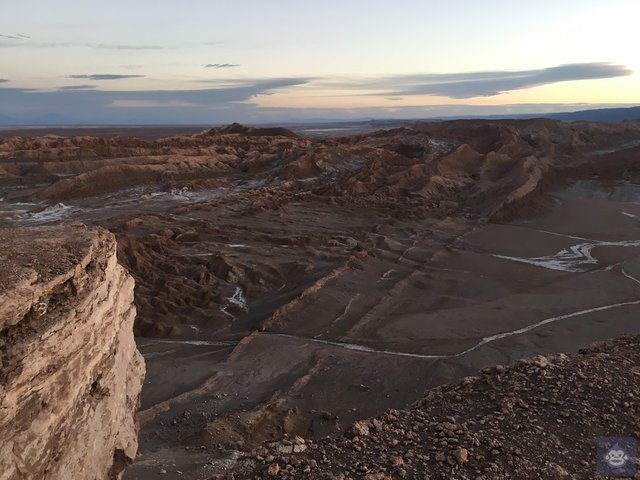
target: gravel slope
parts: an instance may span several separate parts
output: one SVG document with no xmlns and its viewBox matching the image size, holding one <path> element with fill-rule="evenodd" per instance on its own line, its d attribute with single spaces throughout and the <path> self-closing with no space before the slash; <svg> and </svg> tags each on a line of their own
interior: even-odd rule
<svg viewBox="0 0 640 480">
<path fill-rule="evenodd" d="M 482 370 L 480 375 L 466 378 L 457 384 L 432 389 L 419 404 L 407 410 L 389 410 L 379 417 L 354 423 L 344 438 L 328 438 L 315 443 L 298 438 L 270 444 L 239 463 L 233 476 L 238 478 L 378 479 L 588 479 L 599 478 L 596 467 L 596 441 L 598 437 L 640 437 L 640 335 L 623 337 L 592 346 L 575 355 L 540 356 L 522 360 L 512 367 L 499 366 Z"/>
</svg>

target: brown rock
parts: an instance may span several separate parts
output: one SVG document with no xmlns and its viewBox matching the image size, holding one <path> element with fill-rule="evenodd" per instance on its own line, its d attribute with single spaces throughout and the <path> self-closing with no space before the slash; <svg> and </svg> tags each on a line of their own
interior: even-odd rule
<svg viewBox="0 0 640 480">
<path fill-rule="evenodd" d="M 362 436 L 363 437 L 369 436 L 370 430 L 368 424 L 362 421 L 357 421 L 353 423 L 353 424 L 350 430 L 351 436 L 354 437 Z"/>
<path fill-rule="evenodd" d="M 273 477 L 277 476 L 281 469 L 278 463 L 269 466 L 267 470 L 267 475 Z"/>
<path fill-rule="evenodd" d="M 455 453 L 455 458 L 456 462 L 460 465 L 463 465 L 467 463 L 469 454 L 468 450 L 464 448 L 458 448 Z"/>
<path fill-rule="evenodd" d="M 570 477 L 570 473 L 563 467 L 555 463 L 550 463 L 549 466 L 549 471 L 553 479 L 564 479 Z"/>
<path fill-rule="evenodd" d="M 377 472 L 379 473 L 372 473 L 365 475 L 364 479 L 367 480 L 389 480 L 393 477 L 391 477 L 382 472 Z"/>
</svg>

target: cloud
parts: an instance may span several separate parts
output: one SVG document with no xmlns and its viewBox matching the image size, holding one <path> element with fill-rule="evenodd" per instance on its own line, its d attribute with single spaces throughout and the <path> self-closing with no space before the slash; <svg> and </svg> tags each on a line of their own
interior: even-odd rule
<svg viewBox="0 0 640 480">
<path fill-rule="evenodd" d="M 71 42 L 55 41 L 35 42 L 31 41 L 27 42 L 6 41 L 0 43 L 0 48 L 36 48 L 40 49 L 45 48 L 85 48 L 105 50 L 128 51 L 153 51 L 174 49 L 174 47 L 159 45 L 145 45 L 123 44 L 95 43 L 87 43 Z M 31 39 L 31 37 L 24 35 L 6 35 L 0 34 L 0 38 L 5 38 L 13 40 L 22 40 Z"/>
<path fill-rule="evenodd" d="M 417 119 L 458 117 L 475 117 L 487 115 L 530 114 L 581 110 L 593 108 L 631 106 L 617 104 L 601 105 L 576 104 L 456 105 L 343 108 L 311 108 L 259 107 L 250 101 L 253 96 L 261 92 L 307 83 L 309 79 L 297 78 L 252 81 L 242 86 L 200 90 L 160 91 L 103 91 L 94 89 L 53 91 L 33 90 L 14 88 L 0 88 L 0 103 L 3 107 L 0 116 L 0 124 L 44 124 L 49 125 L 60 124 L 221 124 L 234 122 L 253 123 L 299 123 L 383 119 Z"/>
<path fill-rule="evenodd" d="M 157 50 L 164 50 L 172 48 L 172 47 L 163 46 L 159 45 L 142 45 L 120 44 L 88 44 L 85 46 L 92 48 L 98 49 L 117 50 L 136 50 L 140 51 Z"/>
<path fill-rule="evenodd" d="M 0 38 L 1 37 L 9 39 L 20 40 L 29 39 L 32 37 L 18 33 L 16 34 L 0 34 Z"/>
<path fill-rule="evenodd" d="M 465 112 L 476 112 L 470 105 L 446 106 L 439 110 L 419 105 L 389 107 L 388 100 L 416 98 L 416 104 L 421 103 L 420 95 L 438 95 L 458 99 L 498 95 L 504 92 L 560 82 L 625 76 L 633 73 L 628 67 L 610 63 L 581 63 L 529 70 L 402 75 L 362 78 L 333 79 L 316 77 L 304 77 L 194 80 L 196 88 L 177 90 L 103 90 L 90 85 L 66 86 L 56 90 L 28 90 L 3 86 L 0 90 L 0 104 L 5 115 L 14 118 L 44 118 L 52 114 L 64 114 L 70 123 L 222 123 L 229 121 L 264 121 L 319 118 L 332 119 L 367 118 L 423 118 L 436 116 L 461 115 Z M 384 106 L 365 108 L 341 109 L 272 109 L 258 107 L 253 103 L 257 97 L 301 85 L 317 90 L 341 88 L 352 95 L 366 95 L 379 98 Z M 68 78 L 96 81 L 144 77 L 141 75 L 107 74 L 72 75 Z"/>
<path fill-rule="evenodd" d="M 24 123 L 30 123 L 37 119 L 50 119 L 52 115 L 56 115 L 55 123 L 189 123 L 220 123 L 222 118 L 228 118 L 255 108 L 250 101 L 258 95 L 285 88 L 307 84 L 311 79 L 303 77 L 256 79 L 237 81 L 235 83 L 200 89 L 174 90 L 102 90 L 81 85 L 77 88 L 62 88 L 55 90 L 29 90 L 17 88 L 0 88 L 0 104 L 3 110 L 2 114 Z"/>
<path fill-rule="evenodd" d="M 63 91 L 68 90 L 84 90 L 95 89 L 98 87 L 95 85 L 90 85 L 86 84 L 88 85 L 76 85 L 62 86 L 57 89 Z"/>
<path fill-rule="evenodd" d="M 541 69 L 516 71 L 497 71 L 442 74 L 423 74 L 390 76 L 376 79 L 352 80 L 328 84 L 338 88 L 360 90 L 380 90 L 374 95 L 391 96 L 435 95 L 458 99 L 494 96 L 505 92 L 561 82 L 594 79 L 610 78 L 630 75 L 634 72 L 626 66 L 609 63 L 590 63 L 568 64 Z"/>
<path fill-rule="evenodd" d="M 144 108 L 154 108 L 167 107 L 174 108 L 193 107 L 197 106 L 192 103 L 176 100 L 161 101 L 157 100 L 114 100 L 110 107 L 125 108 L 133 108 L 137 109 Z"/>
<path fill-rule="evenodd" d="M 6 83 L 10 81 L 7 79 L 0 78 L 0 83 Z"/>
<path fill-rule="evenodd" d="M 80 46 L 74 43 L 68 42 L 35 42 L 31 41 L 27 42 L 5 41 L 0 41 L 0 48 L 50 48 L 65 47 L 69 47 Z M 10 38 L 11 37 L 3 36 L 6 38 Z"/>
<path fill-rule="evenodd" d="M 233 64 L 225 63 L 219 64 L 221 63 L 218 63 L 214 64 L 209 64 L 205 65 L 205 68 L 211 68 L 218 69 L 229 68 L 238 67 L 241 65 L 237 64 Z"/>
<path fill-rule="evenodd" d="M 67 78 L 76 79 L 85 79 L 97 81 L 106 80 L 115 80 L 146 77 L 143 75 L 139 75 L 117 74 L 93 74 L 89 75 L 71 75 Z"/>
</svg>

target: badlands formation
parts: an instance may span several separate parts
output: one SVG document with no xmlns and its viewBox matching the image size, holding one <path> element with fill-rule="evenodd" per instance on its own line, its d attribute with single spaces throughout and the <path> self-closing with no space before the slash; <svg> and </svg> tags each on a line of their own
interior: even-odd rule
<svg viewBox="0 0 640 480">
<path fill-rule="evenodd" d="M 156 138 L 67 136 L 7 137 L 0 141 L 0 233 L 22 247 L 7 255 L 23 273 L 2 272 L 4 295 L 26 295 L 31 303 L 3 302 L 2 371 L 2 436 L 29 446 L 29 455 L 10 445 L 9 468 L 36 473 L 65 463 L 81 469 L 78 443 L 100 451 L 84 479 L 118 474 L 135 450 L 133 415 L 142 368 L 131 341 L 130 279 L 114 262 L 111 231 L 117 240 L 117 259 L 135 280 L 135 336 L 147 368 L 138 415 L 140 452 L 125 474 L 126 479 L 297 478 L 595 478 L 595 437 L 637 435 L 637 337 L 630 336 L 576 356 L 544 357 L 517 363 L 522 358 L 555 352 L 574 353 L 596 341 L 637 333 L 640 304 L 640 123 L 603 124 L 529 120 L 437 122 L 343 137 L 312 138 L 281 128 L 252 128 L 235 124 L 190 135 Z M 64 312 L 37 307 L 52 288 L 57 302 L 88 302 Z M 81 313 L 106 294 L 114 312 L 101 318 Z M 28 391 L 52 388 L 47 405 L 33 408 Z M 109 246 L 99 261 L 84 263 L 96 242 Z M 45 261 L 62 276 L 58 284 L 35 268 Z M 87 420 L 73 429 L 66 424 L 76 407 Z M 65 243 L 75 256 L 44 254 Z M 63 337 L 52 351 L 47 327 Z M 28 242 L 24 238 L 47 239 L 46 250 Z M 93 383 L 110 393 L 92 397 Z M 24 408 L 39 412 L 14 420 Z M 114 358 L 106 353 L 122 342 Z M 40 250 L 38 263 L 27 259 Z"/>
</svg>

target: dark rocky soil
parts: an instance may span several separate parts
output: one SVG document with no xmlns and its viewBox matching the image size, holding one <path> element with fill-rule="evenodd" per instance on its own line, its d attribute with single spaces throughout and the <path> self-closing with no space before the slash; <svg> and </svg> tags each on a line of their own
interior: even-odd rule
<svg viewBox="0 0 640 480">
<path fill-rule="evenodd" d="M 327 438 L 314 443 L 298 437 L 268 444 L 241 461 L 229 478 L 344 479 L 384 480 L 389 479 L 585 479 L 604 478 L 596 473 L 596 440 L 601 437 L 640 437 L 640 336 L 635 335 L 593 345 L 571 356 L 562 354 L 524 359 L 511 367 L 498 366 L 484 369 L 478 376 L 466 377 L 460 383 L 441 386 L 429 391 L 425 398 L 412 408 L 400 410 L 391 409 L 379 416 L 353 423 L 343 438 Z"/>
</svg>

